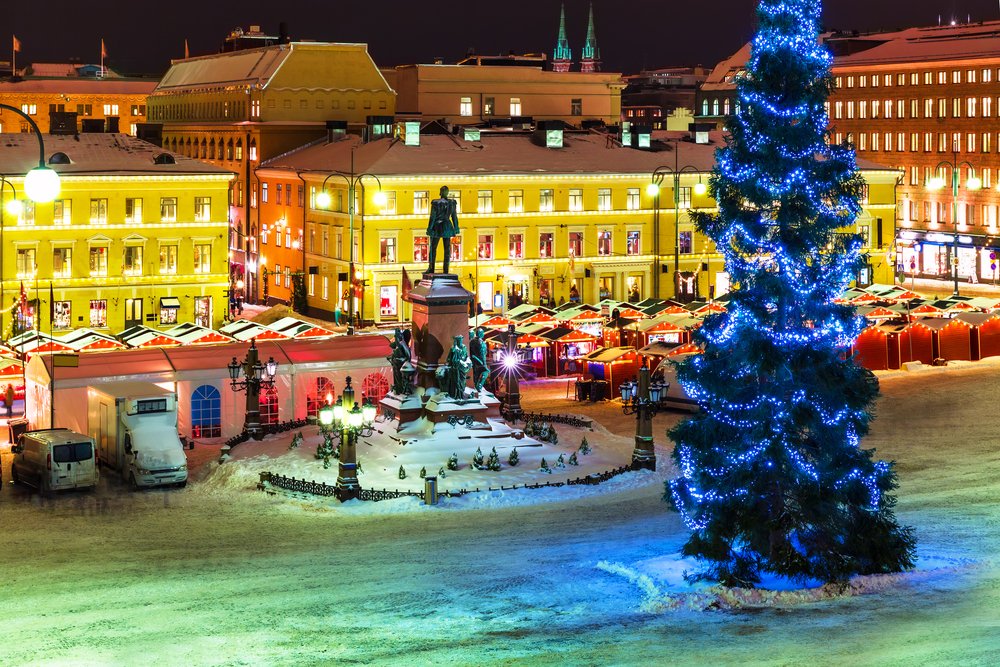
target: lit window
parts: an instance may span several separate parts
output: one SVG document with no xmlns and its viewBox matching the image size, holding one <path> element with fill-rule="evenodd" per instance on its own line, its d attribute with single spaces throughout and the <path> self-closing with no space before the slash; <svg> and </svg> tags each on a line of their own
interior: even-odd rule
<svg viewBox="0 0 1000 667">
<path fill-rule="evenodd" d="M 515 190 L 510 190 L 509 193 L 508 212 L 513 213 L 522 213 L 524 209 L 523 202 L 523 190 L 517 189 Z"/>
<path fill-rule="evenodd" d="M 177 273 L 178 245 L 161 245 L 159 250 L 160 258 L 160 274 L 167 275 L 173 275 Z"/>
<path fill-rule="evenodd" d="M 18 248 L 16 258 L 16 271 L 17 277 L 21 279 L 34 277 L 36 269 L 35 252 L 35 248 Z"/>
<path fill-rule="evenodd" d="M 91 277 L 106 277 L 108 274 L 108 246 L 93 246 L 89 248 L 89 272 Z"/>
<path fill-rule="evenodd" d="M 72 278 L 72 247 L 58 247 L 53 249 L 53 278 Z"/>
<path fill-rule="evenodd" d="M 600 230 L 598 233 L 598 255 L 605 256 L 609 256 L 612 254 L 613 238 L 611 230 Z"/>
<path fill-rule="evenodd" d="M 177 219 L 177 197 L 162 197 L 160 202 L 161 206 L 161 214 L 160 212 L 161 221 L 166 222 L 175 222 Z"/>
<path fill-rule="evenodd" d="M 554 233 L 542 232 L 539 237 L 539 257 L 546 258 L 553 257 L 554 252 L 553 241 Z"/>
<path fill-rule="evenodd" d="M 211 218 L 211 197 L 195 197 L 195 220 L 199 222 L 208 222 Z"/>
<path fill-rule="evenodd" d="M 641 254 L 640 231 L 636 230 L 627 232 L 627 255 L 637 255 Z"/>
<path fill-rule="evenodd" d="M 511 233 L 509 236 L 509 259 L 524 259 L 524 235 L 521 233 Z"/>
<path fill-rule="evenodd" d="M 429 206 L 430 200 L 429 191 L 414 191 L 413 196 L 413 214 L 429 214 Z"/>
<path fill-rule="evenodd" d="M 626 206 L 627 210 L 639 210 L 640 206 L 640 188 L 629 188 L 627 191 Z"/>
<path fill-rule="evenodd" d="M 396 263 L 397 259 L 397 243 L 395 237 L 387 237 L 380 239 L 380 259 L 381 263 Z"/>
<path fill-rule="evenodd" d="M 71 318 L 72 307 L 70 301 L 55 301 L 53 309 L 53 328 L 58 330 L 61 329 L 68 329 L 72 328 L 72 316 Z"/>
<path fill-rule="evenodd" d="M 583 211 L 583 193 L 582 189 L 569 189 L 569 211 Z"/>
<path fill-rule="evenodd" d="M 608 211 L 612 210 L 612 196 L 610 188 L 602 188 L 598 190 L 598 211 Z"/>
<path fill-rule="evenodd" d="M 570 232 L 568 239 L 568 249 L 570 257 L 581 257 L 583 254 L 583 232 Z"/>
<path fill-rule="evenodd" d="M 130 223 L 142 223 L 142 206 L 143 200 L 140 198 L 126 198 L 125 203 L 125 222 Z"/>
<path fill-rule="evenodd" d="M 414 244 L 413 262 L 426 262 L 429 258 L 429 240 L 427 236 L 415 236 L 413 240 Z"/>
<path fill-rule="evenodd" d="M 91 224 L 106 224 L 108 220 L 108 201 L 105 197 L 101 199 L 90 199 L 90 205 L 91 209 L 90 216 L 90 220 Z"/>
<path fill-rule="evenodd" d="M 460 115 L 465 117 L 472 116 L 472 102 L 471 97 L 462 97 L 460 101 Z"/>
<path fill-rule="evenodd" d="M 211 244 L 194 244 L 194 273 L 211 273 Z"/>
<path fill-rule="evenodd" d="M 395 215 L 397 211 L 396 200 L 396 191 L 383 191 L 382 194 L 384 197 L 384 203 L 381 208 L 382 215 Z"/>
<path fill-rule="evenodd" d="M 512 97 L 510 100 L 510 116 L 522 116 L 522 107 L 520 98 Z"/>
<path fill-rule="evenodd" d="M 539 197 L 539 212 L 552 212 L 554 209 L 554 191 L 551 189 L 541 189 Z"/>
<path fill-rule="evenodd" d="M 480 190 L 478 193 L 478 201 L 477 212 L 482 214 L 485 213 L 493 213 L 493 194 L 492 190 Z"/>
<path fill-rule="evenodd" d="M 583 112 L 582 111 L 582 99 L 578 98 L 572 98 L 571 101 L 571 116 L 581 116 Z"/>
<path fill-rule="evenodd" d="M 679 234 L 679 243 L 678 250 L 679 254 L 691 254 L 693 251 L 693 232 L 689 231 L 681 231 Z"/>
<path fill-rule="evenodd" d="M 56 200 L 53 204 L 53 220 L 54 224 L 61 224 L 66 225 L 71 224 L 72 216 L 72 200 Z"/>
<path fill-rule="evenodd" d="M 140 245 L 129 245 L 124 248 L 123 261 L 123 275 L 130 276 L 142 276 L 143 254 L 143 247 Z"/>
<path fill-rule="evenodd" d="M 478 259 L 483 260 L 489 260 L 493 259 L 493 235 L 489 234 L 482 234 L 478 236 Z"/>
<path fill-rule="evenodd" d="M 89 326 L 92 328 L 107 328 L 107 300 L 90 300 L 90 309 Z"/>
</svg>

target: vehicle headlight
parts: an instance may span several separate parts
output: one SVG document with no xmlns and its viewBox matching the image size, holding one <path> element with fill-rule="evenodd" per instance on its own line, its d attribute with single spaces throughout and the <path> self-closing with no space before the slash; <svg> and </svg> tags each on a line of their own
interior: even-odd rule
<svg viewBox="0 0 1000 667">
<path fill-rule="evenodd" d="M 187 471 L 187 466 L 186 464 L 182 464 L 179 468 L 178 470 L 181 471 Z"/>
<path fill-rule="evenodd" d="M 138 472 L 140 475 L 148 475 L 149 473 L 149 471 L 145 469 L 140 468 L 139 467 Z"/>
</svg>

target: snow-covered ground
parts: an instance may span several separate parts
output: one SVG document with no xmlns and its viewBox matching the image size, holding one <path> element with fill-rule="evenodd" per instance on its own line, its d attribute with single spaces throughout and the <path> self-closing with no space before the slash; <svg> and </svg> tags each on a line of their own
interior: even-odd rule
<svg viewBox="0 0 1000 667">
<path fill-rule="evenodd" d="M 749 664 L 882 665 L 990 665 L 1000 647 L 1000 445 L 996 415 L 1000 394 L 996 362 L 886 376 L 872 436 L 865 442 L 896 462 L 901 480 L 899 517 L 918 529 L 920 568 L 916 573 L 863 583 L 843 594 L 778 591 L 776 599 L 737 600 L 736 608 L 705 612 L 692 596 L 675 606 L 681 564 L 675 555 L 686 536 L 679 519 L 665 508 L 659 483 L 669 472 L 626 474 L 602 486 L 502 493 L 501 498 L 540 493 L 553 502 L 496 502 L 487 494 L 465 496 L 460 506 L 393 508 L 410 500 L 382 502 L 383 510 L 348 511 L 251 491 L 254 473 L 244 465 L 208 463 L 187 490 L 129 494 L 106 478 L 97 493 L 67 495 L 46 503 L 8 484 L 0 493 L 0 549 L 5 565 L 0 595 L 1 665 L 300 665 L 360 664 L 723 665 Z M 572 405 L 560 411 L 584 411 L 598 418 L 627 447 L 633 422 L 612 405 Z M 527 387 L 525 400 L 544 406 L 557 400 L 558 383 Z M 655 433 L 663 444 L 663 429 L 682 415 L 657 416 Z M 9 455 L 3 454 L 4 480 L 9 479 Z"/>
</svg>

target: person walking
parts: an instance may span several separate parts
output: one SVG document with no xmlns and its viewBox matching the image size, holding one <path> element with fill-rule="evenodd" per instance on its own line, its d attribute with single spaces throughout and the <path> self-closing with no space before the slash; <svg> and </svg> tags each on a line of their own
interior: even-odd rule
<svg viewBox="0 0 1000 667">
<path fill-rule="evenodd" d="M 12 417 L 13 407 L 15 399 L 15 391 L 12 384 L 8 383 L 4 396 L 6 407 L 6 411 L 8 419 Z"/>
</svg>

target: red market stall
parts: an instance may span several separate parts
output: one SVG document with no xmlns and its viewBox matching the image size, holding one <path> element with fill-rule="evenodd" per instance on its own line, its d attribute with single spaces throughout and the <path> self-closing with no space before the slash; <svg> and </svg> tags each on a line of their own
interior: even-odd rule
<svg viewBox="0 0 1000 667">
<path fill-rule="evenodd" d="M 970 330 L 971 359 L 977 361 L 990 356 L 1000 356 L 1000 313 L 963 313 L 958 315 L 953 319 L 969 324 Z"/>
<path fill-rule="evenodd" d="M 878 326 L 868 326 L 858 337 L 853 346 L 856 362 L 860 365 L 870 370 L 886 370 L 890 369 L 889 358 L 889 346 L 887 332 Z"/>
<path fill-rule="evenodd" d="M 551 345 L 552 349 L 547 360 L 549 375 L 560 375 L 578 373 L 583 372 L 582 359 L 597 347 L 599 337 L 580 331 L 566 327 L 561 327 L 538 334 L 539 336 Z"/>
<path fill-rule="evenodd" d="M 606 382 L 604 391 L 598 391 L 598 398 L 613 398 L 616 394 L 620 384 L 629 380 L 634 380 L 637 376 L 640 360 L 640 354 L 632 347 L 611 347 L 594 351 L 585 357 L 584 379 L 589 381 Z"/>
</svg>

